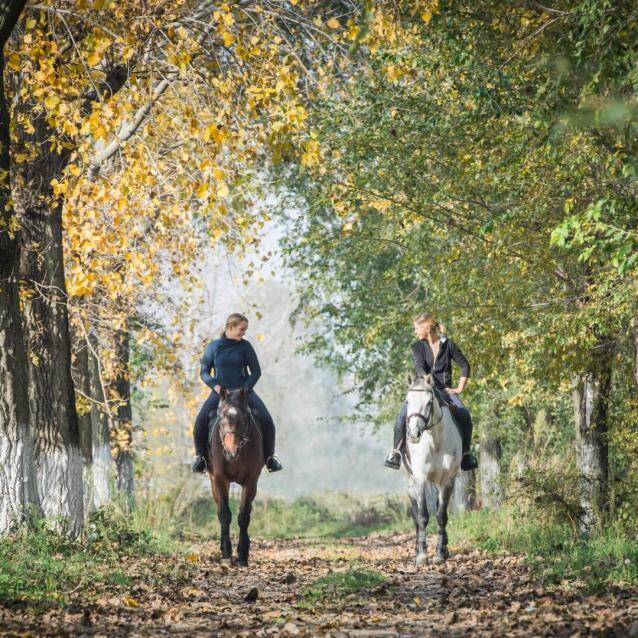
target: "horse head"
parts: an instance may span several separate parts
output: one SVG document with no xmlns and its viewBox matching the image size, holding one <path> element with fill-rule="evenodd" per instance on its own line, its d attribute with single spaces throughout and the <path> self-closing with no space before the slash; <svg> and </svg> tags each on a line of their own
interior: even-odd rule
<svg viewBox="0 0 638 638">
<path fill-rule="evenodd" d="M 434 424 L 432 419 L 434 410 L 434 381 L 431 374 L 420 376 L 414 381 L 409 389 L 407 396 L 407 408 L 406 431 L 407 437 L 410 442 L 414 444 L 419 442 L 424 431 L 431 429 Z"/>
<path fill-rule="evenodd" d="M 236 390 L 228 390 L 222 389 L 221 393 L 219 433 L 224 455 L 229 461 L 237 458 L 242 448 L 248 440 L 249 422 L 249 416 L 247 400 L 247 391 L 244 387 Z"/>
</svg>

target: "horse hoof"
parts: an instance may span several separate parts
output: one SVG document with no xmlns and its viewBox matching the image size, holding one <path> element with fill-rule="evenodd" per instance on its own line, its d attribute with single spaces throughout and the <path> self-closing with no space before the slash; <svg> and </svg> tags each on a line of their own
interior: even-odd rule
<svg viewBox="0 0 638 638">
<path fill-rule="evenodd" d="M 426 565 L 427 565 L 428 561 L 427 555 L 423 554 L 418 554 L 416 558 L 416 566 L 419 567 Z"/>
<path fill-rule="evenodd" d="M 227 567 L 227 568 L 231 566 L 231 559 L 230 557 L 226 558 L 222 557 L 220 560 L 220 563 L 222 567 Z"/>
<path fill-rule="evenodd" d="M 433 559 L 433 564 L 438 565 L 445 563 L 447 559 L 447 556 L 443 554 L 435 554 L 434 558 Z"/>
<path fill-rule="evenodd" d="M 248 567 L 248 560 L 246 559 L 237 559 L 236 564 L 239 567 Z"/>
</svg>

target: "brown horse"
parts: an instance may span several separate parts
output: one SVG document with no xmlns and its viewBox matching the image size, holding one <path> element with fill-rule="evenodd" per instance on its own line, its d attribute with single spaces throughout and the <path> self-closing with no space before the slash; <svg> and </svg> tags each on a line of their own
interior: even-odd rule
<svg viewBox="0 0 638 638">
<path fill-rule="evenodd" d="M 262 433 L 249 412 L 246 398 L 247 392 L 243 389 L 229 391 L 222 389 L 220 394 L 219 419 L 210 436 L 207 463 L 213 497 L 216 501 L 218 518 L 221 526 L 221 536 L 220 545 L 222 561 L 231 561 L 232 553 L 230 530 L 231 514 L 229 504 L 229 489 L 231 482 L 242 485 L 242 492 L 238 520 L 240 533 L 237 548 L 237 565 L 247 566 L 250 546 L 248 531 L 253 501 L 256 495 L 258 480 L 264 463 Z"/>
</svg>

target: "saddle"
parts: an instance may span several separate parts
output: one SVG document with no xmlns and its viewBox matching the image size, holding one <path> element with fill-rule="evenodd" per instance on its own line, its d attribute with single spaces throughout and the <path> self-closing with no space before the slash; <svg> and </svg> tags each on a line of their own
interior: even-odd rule
<svg viewBox="0 0 638 638">
<path fill-rule="evenodd" d="M 447 408 L 450 412 L 452 419 L 456 426 L 462 441 L 466 440 L 465 439 L 463 424 L 463 417 L 460 412 L 458 407 L 453 403 L 451 401 L 446 393 L 435 387 L 434 390 L 436 396 L 442 408 Z"/>
<path fill-rule="evenodd" d="M 212 443 L 214 435 L 218 427 L 221 417 L 219 409 L 209 411 L 208 440 L 209 448 Z M 261 439 L 263 439 L 262 417 L 258 410 L 255 410 L 249 407 L 248 410 L 249 418 L 256 427 Z"/>
</svg>

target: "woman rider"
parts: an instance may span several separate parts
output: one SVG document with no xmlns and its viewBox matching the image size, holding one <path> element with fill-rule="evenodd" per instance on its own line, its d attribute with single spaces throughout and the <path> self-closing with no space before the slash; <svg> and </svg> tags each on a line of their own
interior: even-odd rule
<svg viewBox="0 0 638 638">
<path fill-rule="evenodd" d="M 253 389 L 261 375 L 261 370 L 255 351 L 250 343 L 243 338 L 248 328 L 248 319 L 240 313 L 233 313 L 227 319 L 220 337 L 214 340 L 206 347 L 201 362 L 200 378 L 213 390 L 200 410 L 195 422 L 194 437 L 196 456 L 192 464 L 192 472 L 203 473 L 206 469 L 206 462 L 208 439 L 209 414 L 219 406 L 221 388 L 229 390 L 244 388 L 248 391 L 247 401 L 250 408 L 257 410 L 261 416 L 265 463 L 268 470 L 274 472 L 281 470 L 283 466 L 274 454 L 275 442 L 275 428 L 273 420 L 264 403 Z M 210 376 L 213 369 L 215 377 Z"/>
<path fill-rule="evenodd" d="M 435 390 L 438 398 L 454 405 L 458 410 L 462 439 L 463 454 L 461 464 L 461 470 L 470 470 L 478 467 L 478 462 L 470 451 L 472 428 L 471 416 L 459 397 L 463 390 L 470 375 L 470 367 L 468 361 L 454 341 L 444 336 L 444 329 L 430 313 L 423 313 L 416 317 L 413 323 L 415 332 L 419 340 L 412 345 L 412 352 L 415 364 L 416 376 L 432 373 L 435 383 Z M 394 428 L 394 447 L 386 459 L 385 465 L 394 469 L 399 469 L 401 462 L 400 446 L 405 436 L 407 409 L 407 402 L 404 402 Z M 452 360 L 460 366 L 461 377 L 456 388 L 451 387 L 452 375 Z"/>
</svg>

